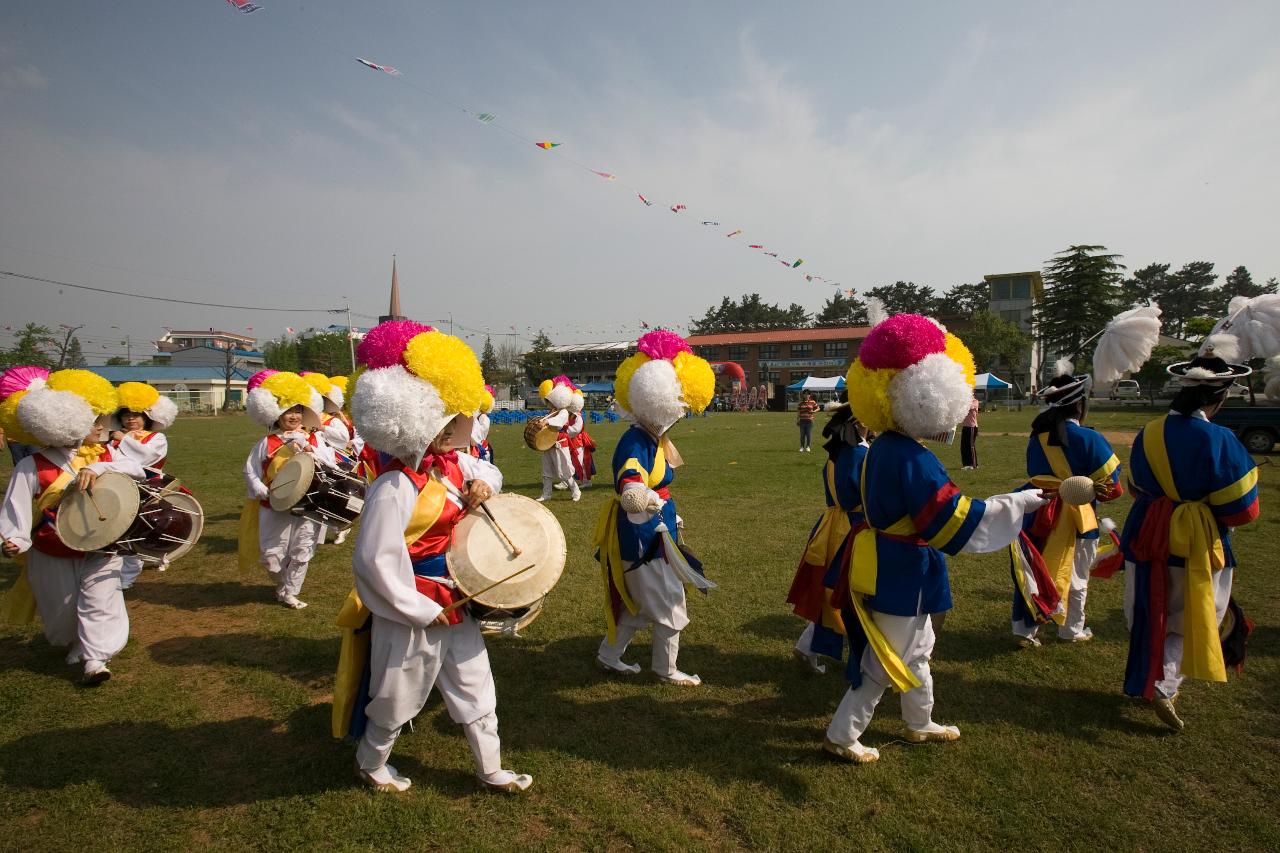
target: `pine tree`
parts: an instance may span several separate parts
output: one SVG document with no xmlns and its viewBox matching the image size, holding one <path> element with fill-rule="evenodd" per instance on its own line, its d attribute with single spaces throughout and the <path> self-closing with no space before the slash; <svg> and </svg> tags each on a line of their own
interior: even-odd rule
<svg viewBox="0 0 1280 853">
<path fill-rule="evenodd" d="M 82 347 L 78 337 L 73 335 L 68 345 L 64 361 L 64 367 L 71 368 L 82 368 L 87 365 L 87 361 L 83 354 Z"/>
<path fill-rule="evenodd" d="M 533 340 L 530 349 L 521 357 L 521 366 L 528 382 L 535 385 L 562 372 L 562 363 L 559 354 L 549 351 L 554 342 L 541 329 Z"/>
<path fill-rule="evenodd" d="M 1122 288 L 1126 307 L 1146 306 L 1154 302 L 1163 307 L 1169 301 L 1170 291 L 1173 286 L 1169 272 L 1170 264 L 1153 263 L 1135 271 L 1132 277 L 1123 281 Z"/>
<path fill-rule="evenodd" d="M 1162 328 L 1169 334 L 1179 337 L 1183 336 L 1187 321 L 1200 316 L 1220 314 L 1225 311 L 1227 299 L 1222 298 L 1221 291 L 1214 288 L 1217 277 L 1213 270 L 1214 263 L 1203 261 L 1185 263 L 1182 268 L 1171 275 L 1169 292 L 1160 304 L 1162 311 Z"/>
<path fill-rule="evenodd" d="M 1251 298 L 1267 294 L 1273 294 L 1277 292 L 1277 283 L 1275 278 L 1270 279 L 1264 284 L 1256 284 L 1246 267 L 1238 266 L 1224 278 L 1221 288 L 1222 293 L 1228 303 L 1232 297 L 1241 296 Z"/>
<path fill-rule="evenodd" d="M 988 311 L 990 306 L 990 286 L 986 281 L 978 283 L 968 283 L 956 285 L 947 291 L 940 299 L 936 300 L 936 313 L 970 318 L 979 313 Z"/>
<path fill-rule="evenodd" d="M 884 285 L 869 289 L 865 295 L 880 299 L 883 303 L 887 314 L 912 313 L 929 315 L 935 313 L 938 301 L 935 291 L 930 287 L 900 280 L 891 285 Z"/>
<path fill-rule="evenodd" d="M 835 327 L 865 325 L 868 321 L 866 304 L 856 296 L 845 296 L 841 291 L 836 291 L 832 297 L 825 302 L 821 310 L 815 317 L 814 325 L 821 327 Z"/>
<path fill-rule="evenodd" d="M 487 383 L 492 384 L 498 371 L 498 359 L 490 337 L 486 335 L 485 343 L 483 349 L 480 364 L 482 374 Z"/>
<path fill-rule="evenodd" d="M 1037 332 L 1047 355 L 1057 352 L 1074 358 L 1080 354 L 1086 341 L 1101 331 L 1116 312 L 1122 299 L 1120 255 L 1108 253 L 1104 245 L 1072 245 L 1048 261 L 1044 269 L 1045 297 L 1035 311 Z M 1053 359 L 1047 356 L 1046 362 L 1051 364 Z"/>
<path fill-rule="evenodd" d="M 50 328 L 29 322 L 17 333 L 14 347 L 7 352 L 0 354 L 0 366 L 17 365 L 27 365 L 51 368 L 57 363 L 48 353 L 57 346 L 58 342 Z"/>
</svg>

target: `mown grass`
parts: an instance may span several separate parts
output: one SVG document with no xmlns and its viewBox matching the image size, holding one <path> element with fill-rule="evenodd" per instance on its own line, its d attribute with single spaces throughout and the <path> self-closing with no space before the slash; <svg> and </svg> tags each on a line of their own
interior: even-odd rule
<svg viewBox="0 0 1280 853">
<path fill-rule="evenodd" d="M 1227 685 L 1188 684 L 1183 693 L 1188 732 L 1174 737 L 1120 691 L 1126 645 L 1119 578 L 1092 585 L 1089 612 L 1097 640 L 1079 647 L 1048 641 L 1036 652 L 1018 650 L 1008 636 L 1010 585 L 1004 556 L 961 556 L 951 564 L 956 605 L 941 633 L 934 661 L 938 721 L 960 725 L 964 738 L 954 745 L 906 746 L 893 697 L 887 697 L 865 740 L 883 750 L 879 764 L 858 768 L 825 761 L 818 750 L 824 728 L 845 686 L 836 666 L 825 676 L 806 675 L 788 657 L 800 624 L 783 602 L 806 534 L 821 507 L 821 450 L 797 454 L 793 415 L 725 414 L 685 421 L 674 436 L 686 460 L 674 487 L 689 537 L 721 589 L 693 601 L 680 664 L 707 682 L 697 690 L 603 678 L 591 664 L 602 627 L 599 580 L 588 538 L 607 489 L 589 489 L 577 505 L 559 491 L 551 505 L 566 530 L 570 551 L 566 573 L 526 638 L 490 640 L 507 766 L 535 774 L 535 789 L 522 799 L 478 792 L 465 742 L 436 697 L 397 745 L 394 762 L 416 782 L 404 797 L 374 796 L 356 787 L 351 772 L 352 748 L 328 737 L 328 703 L 338 642 L 332 619 L 350 584 L 350 545 L 320 549 L 302 595 L 312 606 L 296 613 L 275 604 L 264 576 L 240 574 L 235 565 L 236 523 L 243 493 L 239 469 L 257 430 L 243 417 L 181 421 L 172 431 L 169 469 L 192 485 L 207 513 L 206 535 L 196 552 L 164 574 L 148 572 L 128 595 L 133 630 L 110 684 L 85 690 L 36 630 L 0 628 L 0 847 L 11 849 L 367 848 L 533 849 L 680 848 L 971 849 L 978 848 L 1262 849 L 1277 845 L 1276 780 L 1280 775 L 1280 609 L 1274 592 L 1280 475 L 1262 467 L 1264 518 L 1237 534 L 1237 598 L 1257 624 L 1247 670 Z M 1021 482 L 1025 438 L 983 436 L 980 470 L 960 472 L 957 447 L 939 449 L 959 485 L 974 497 L 1006 490 Z M 510 490 L 536 493 L 539 464 L 514 427 L 495 427 L 492 438 Z M 983 415 L 983 432 L 1025 432 L 1032 411 Z M 1149 415 L 1126 409 L 1094 416 L 1107 429 L 1134 429 Z M 620 425 L 592 426 L 605 471 Z M 0 587 L 14 578 L 13 563 L 0 563 Z M 628 656 L 647 664 L 647 641 Z M 1127 498 L 1109 510 L 1120 521 Z"/>
</svg>

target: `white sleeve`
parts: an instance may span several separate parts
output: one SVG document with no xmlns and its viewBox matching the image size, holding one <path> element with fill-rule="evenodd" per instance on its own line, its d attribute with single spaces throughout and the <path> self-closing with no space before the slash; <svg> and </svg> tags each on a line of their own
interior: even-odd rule
<svg viewBox="0 0 1280 853">
<path fill-rule="evenodd" d="M 0 508 L 0 536 L 17 546 L 20 552 L 26 552 L 31 546 L 31 534 L 33 522 L 33 497 L 37 484 L 37 478 L 34 457 L 30 456 L 19 461 L 11 473 L 3 504 Z"/>
<path fill-rule="evenodd" d="M 443 608 L 417 590 L 404 536 L 417 499 L 417 492 L 410 480 L 398 472 L 392 472 L 375 479 L 368 492 L 355 545 L 353 564 L 357 593 L 371 612 L 383 618 L 417 628 L 425 627 L 433 622 Z"/>
<path fill-rule="evenodd" d="M 337 459 L 333 448 L 326 440 L 323 433 L 317 433 L 317 440 L 313 452 L 317 463 L 329 468 L 337 468 Z"/>
<path fill-rule="evenodd" d="M 584 420 L 581 415 L 571 415 L 571 419 L 565 429 L 566 434 L 571 437 L 579 434 L 582 430 L 584 426 Z"/>
<path fill-rule="evenodd" d="M 345 448 L 351 439 L 347 426 L 340 419 L 335 417 L 326 425 L 322 429 L 322 436 L 332 447 L 339 448 Z"/>
<path fill-rule="evenodd" d="M 570 413 L 566 410 L 560 410 L 548 416 L 545 422 L 546 426 L 558 429 L 563 428 L 569 419 Z"/>
<path fill-rule="evenodd" d="M 467 454 L 459 453 L 457 460 L 465 481 L 480 480 L 489 485 L 494 494 L 500 493 L 503 483 L 503 477 L 500 470 L 493 464 L 471 456 Z"/>
<path fill-rule="evenodd" d="M 1024 516 L 1047 503 L 1038 490 L 1032 490 L 996 495 L 985 500 L 985 510 L 982 518 L 961 551 L 965 553 L 989 553 L 1003 549 L 1015 540 L 1022 529 Z"/>
<path fill-rule="evenodd" d="M 111 461 L 93 463 L 84 467 L 97 475 L 112 471 L 125 474 L 135 479 L 141 480 L 146 479 L 147 474 L 139 462 L 123 454 L 119 456 L 113 456 Z"/>
<path fill-rule="evenodd" d="M 265 438 L 258 442 L 250 452 L 243 469 L 243 476 L 247 486 L 247 495 L 250 499 L 259 500 L 266 500 L 269 496 L 269 487 L 261 480 L 261 474 L 266 456 L 267 442 Z"/>
<path fill-rule="evenodd" d="M 161 433 L 155 433 L 151 439 L 145 444 L 139 441 L 130 434 L 126 434 L 119 444 L 120 455 L 134 460 L 145 467 L 153 467 L 163 462 L 167 455 L 167 438 Z"/>
</svg>

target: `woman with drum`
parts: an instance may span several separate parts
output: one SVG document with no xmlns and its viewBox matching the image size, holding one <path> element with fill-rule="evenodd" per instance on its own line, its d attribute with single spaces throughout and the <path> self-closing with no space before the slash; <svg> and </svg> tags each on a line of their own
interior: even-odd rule
<svg viewBox="0 0 1280 853">
<path fill-rule="evenodd" d="M 606 609 L 607 634 L 599 647 L 596 663 L 607 672 L 628 675 L 639 674 L 640 666 L 622 662 L 622 656 L 635 632 L 651 624 L 653 632 L 652 669 L 662 682 L 693 687 L 700 684 L 700 677 L 683 673 L 676 666 L 681 631 L 687 624 L 685 584 L 706 590 L 715 586 L 703 576 L 700 564 L 679 541 L 681 523 L 669 488 L 680 460 L 666 433 L 687 411 L 702 412 L 714 394 L 714 375 L 708 363 L 694 354 L 686 341 L 670 331 L 656 330 L 639 338 L 638 351 L 619 366 L 615 382 L 618 405 L 634 423 L 622 436 L 612 459 L 616 494 L 605 504 L 594 535 L 607 592 Z"/>
<path fill-rule="evenodd" d="M 53 646 L 71 646 L 66 659 L 69 665 L 82 664 L 85 684 L 97 685 L 112 677 L 107 664 L 128 643 L 129 621 L 120 584 L 121 557 L 115 554 L 77 551 L 64 542 L 58 528 L 60 505 L 68 494 L 89 498 L 76 504 L 91 523 L 90 508 L 102 522 L 113 509 L 109 494 L 93 493 L 100 475 L 116 472 L 141 480 L 145 472 L 135 460 L 113 456 L 106 443 L 105 417 L 118 409 L 117 391 L 104 379 L 86 370 L 60 370 L 51 374 L 41 368 L 21 366 L 0 373 L 0 423 L 8 436 L 42 448 L 13 468 L 0 517 L 3 556 L 27 561 L 11 594 L 10 606 L 28 622 L 38 610 L 46 638 Z"/>
<path fill-rule="evenodd" d="M 558 431 L 555 442 L 542 451 L 542 494 L 536 499 L 544 502 L 552 496 L 554 488 L 559 488 L 561 484 L 568 488 L 572 502 L 580 501 L 581 493 L 574 475 L 570 446 L 570 441 L 581 430 L 581 419 L 575 426 L 569 406 L 572 401 L 574 386 L 567 376 L 561 375 L 541 382 L 538 391 L 549 409 L 548 415 L 538 420 L 544 428 Z"/>
<path fill-rule="evenodd" d="M 313 387 L 319 396 L 321 406 L 317 411 L 320 421 L 320 431 L 324 440 L 334 452 L 337 467 L 345 472 L 354 474 L 359 464 L 358 451 L 353 447 L 354 430 L 342 413 L 345 397 L 344 388 L 323 373 L 303 371 L 298 374 Z M 339 526 L 333 545 L 340 545 L 345 541 L 350 531 L 350 526 Z M 317 544 L 325 544 L 330 526 L 323 523 L 317 535 Z"/>
<path fill-rule="evenodd" d="M 115 415 L 110 435 L 112 450 L 118 455 L 132 459 L 148 470 L 148 477 L 158 476 L 166 461 L 168 446 L 164 432 L 176 421 L 177 405 L 148 383 L 126 382 L 117 387 L 120 406 Z M 129 589 L 142 571 L 144 561 L 140 555 L 131 553 L 123 556 L 122 589 Z"/>
<path fill-rule="evenodd" d="M 334 452 L 321 436 L 318 394 L 306 380 L 294 373 L 264 370 L 250 378 L 247 408 L 251 418 L 272 431 L 257 443 L 247 458 L 243 472 L 249 496 L 241 519 L 240 560 L 242 569 L 250 565 L 255 546 L 259 553 L 259 561 L 275 585 L 277 601 L 294 610 L 308 606 L 298 598 L 316 545 L 321 523 L 291 509 L 301 495 L 295 496 L 283 510 L 273 506 L 280 503 L 278 493 L 284 481 L 276 483 L 276 477 L 295 454 L 308 454 L 316 464 L 329 468 L 337 468 Z"/>
<path fill-rule="evenodd" d="M 392 321 L 371 329 L 361 345 L 358 356 L 367 368 L 356 380 L 351 407 L 354 423 L 370 445 L 392 458 L 369 489 L 353 560 L 356 588 L 338 620 L 348 630 L 335 693 L 335 733 L 357 737 L 356 772 L 364 783 L 377 791 L 404 792 L 412 783 L 386 762 L 402 728 L 422 710 L 433 686 L 438 686 L 450 716 L 463 726 L 475 760 L 477 778 L 489 789 L 515 793 L 529 789 L 533 778 L 502 768 L 496 714 L 496 694 L 483 636 L 447 571 L 446 553 L 451 546 L 454 528 L 466 512 L 500 490 L 503 478 L 495 467 L 468 454 L 472 413 L 478 410 L 485 390 L 475 354 L 459 339 L 409 321 Z M 361 665 L 359 653 L 347 654 L 356 632 L 368 637 L 367 664 Z M 367 665 L 367 681 L 358 674 Z"/>
</svg>

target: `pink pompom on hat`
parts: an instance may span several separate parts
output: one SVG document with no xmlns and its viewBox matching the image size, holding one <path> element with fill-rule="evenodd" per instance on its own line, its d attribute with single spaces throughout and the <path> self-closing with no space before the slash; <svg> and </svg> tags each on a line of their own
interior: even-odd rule
<svg viewBox="0 0 1280 853">
<path fill-rule="evenodd" d="M 267 379 L 271 376 L 281 372 L 274 369 L 265 369 L 252 375 L 247 383 L 246 394 L 256 389 Z"/>
<path fill-rule="evenodd" d="M 638 338 L 637 349 L 652 359 L 673 360 L 680 352 L 692 352 L 691 348 L 685 340 L 675 333 L 667 330 L 653 330 Z"/>
<path fill-rule="evenodd" d="M 890 317 L 878 324 L 868 335 L 859 349 L 858 358 L 867 369 L 902 369 L 917 363 L 927 355 L 944 352 L 946 348 L 945 332 L 933 321 L 926 317 L 916 314 L 899 314 Z"/>
<path fill-rule="evenodd" d="M 18 392 L 30 390 L 33 383 L 43 383 L 48 379 L 50 372 L 43 367 L 23 365 L 12 367 L 0 373 L 0 401 Z"/>
<path fill-rule="evenodd" d="M 373 369 L 398 365 L 405 366 L 404 353 L 408 342 L 418 334 L 435 331 L 434 327 L 412 320 L 400 320 L 383 322 L 371 329 L 357 347 L 357 360 L 368 368 Z"/>
</svg>

